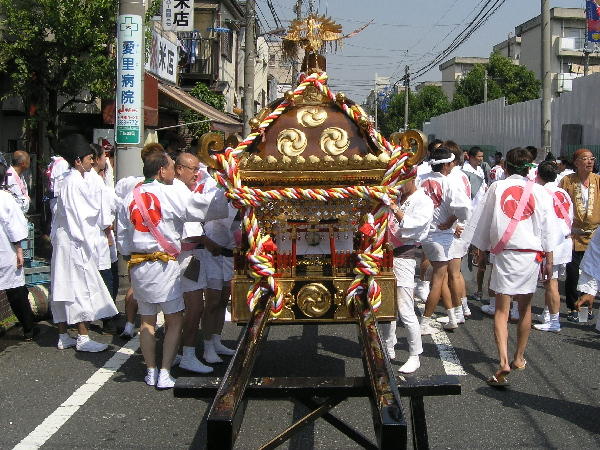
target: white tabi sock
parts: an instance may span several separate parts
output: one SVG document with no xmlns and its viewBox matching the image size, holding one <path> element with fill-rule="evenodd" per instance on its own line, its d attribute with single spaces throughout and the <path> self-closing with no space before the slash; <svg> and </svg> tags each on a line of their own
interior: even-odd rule
<svg viewBox="0 0 600 450">
<path fill-rule="evenodd" d="M 549 314 L 551 324 L 553 322 L 559 322 L 559 313 L 555 314 Z"/>
<path fill-rule="evenodd" d="M 195 358 L 196 356 L 195 351 L 195 347 L 191 346 L 183 346 L 182 349 L 183 357 L 186 358 Z"/>
<path fill-rule="evenodd" d="M 77 343 L 80 345 L 84 344 L 90 340 L 90 339 L 88 335 L 83 335 L 79 334 L 77 338 Z"/>
<path fill-rule="evenodd" d="M 458 306 L 453 308 L 456 319 L 456 323 L 459 324 L 465 323 L 465 319 L 462 306 Z"/>
<path fill-rule="evenodd" d="M 471 315 L 471 312 L 468 304 L 467 297 L 463 297 L 461 300 L 462 308 L 464 315 L 468 317 L 469 316 Z"/>
<path fill-rule="evenodd" d="M 67 340 L 72 339 L 70 335 L 67 333 L 63 333 L 59 334 L 59 339 L 62 340 Z"/>
<path fill-rule="evenodd" d="M 134 330 L 135 326 L 135 324 L 130 322 L 126 322 L 124 329 L 124 332 L 128 334 L 132 334 Z"/>
<path fill-rule="evenodd" d="M 204 348 L 203 357 L 205 361 L 211 364 L 220 363 L 224 361 L 218 356 L 216 351 L 214 342 L 212 338 L 208 340 L 204 340 Z"/>
</svg>

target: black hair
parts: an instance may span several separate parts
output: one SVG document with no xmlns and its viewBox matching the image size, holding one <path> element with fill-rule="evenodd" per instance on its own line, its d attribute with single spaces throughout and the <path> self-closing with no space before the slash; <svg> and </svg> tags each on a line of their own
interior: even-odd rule
<svg viewBox="0 0 600 450">
<path fill-rule="evenodd" d="M 435 139 L 429 143 L 428 148 L 428 153 L 431 154 L 436 147 L 437 146 L 443 144 L 443 141 L 439 139 Z"/>
<path fill-rule="evenodd" d="M 497 157 L 498 157 L 502 158 L 503 156 L 502 152 L 498 151 L 496 152 L 495 152 L 494 156 Z"/>
<path fill-rule="evenodd" d="M 538 176 L 542 181 L 546 182 L 553 182 L 556 180 L 559 170 L 557 164 L 553 161 L 545 160 L 538 165 L 537 172 Z"/>
<path fill-rule="evenodd" d="M 460 147 L 456 142 L 451 140 L 446 140 L 442 145 L 442 147 L 448 149 L 455 157 L 455 163 L 458 165 L 462 165 L 463 161 L 463 151 Z"/>
<path fill-rule="evenodd" d="M 468 151 L 469 158 L 470 157 L 476 157 L 479 152 L 483 152 L 483 151 L 480 147 L 476 146 L 472 146 Z"/>
<path fill-rule="evenodd" d="M 70 134 L 60 141 L 58 150 L 58 154 L 62 155 L 72 168 L 75 166 L 75 161 L 83 159 L 86 155 L 94 155 L 95 151 L 87 139 L 82 134 Z"/>
<path fill-rule="evenodd" d="M 145 158 L 143 168 L 143 174 L 145 178 L 154 178 L 159 173 L 160 169 L 169 166 L 170 159 L 165 153 L 161 152 L 156 152 L 150 154 Z"/>
<path fill-rule="evenodd" d="M 448 149 L 444 147 L 437 147 L 433 152 L 430 157 L 430 164 L 433 172 L 439 172 L 443 169 L 443 164 L 435 164 L 435 160 L 444 160 L 450 158 L 453 153 Z"/>
<path fill-rule="evenodd" d="M 91 146 L 91 147 L 94 152 L 94 157 L 97 159 L 101 157 L 104 153 L 104 149 L 99 144 L 93 143 L 89 145 Z"/>
<path fill-rule="evenodd" d="M 571 169 L 573 168 L 572 161 L 570 157 L 567 155 L 563 154 L 558 157 L 558 160 L 564 165 L 565 165 L 566 168 Z"/>
<path fill-rule="evenodd" d="M 538 153 L 538 149 L 534 146 L 527 146 L 525 149 L 530 152 L 532 159 L 534 162 L 537 157 Z"/>
<path fill-rule="evenodd" d="M 507 152 L 505 162 L 506 160 L 506 171 L 509 176 L 515 174 L 523 176 L 527 176 L 530 167 L 529 165 L 532 161 L 532 155 L 528 150 L 523 148 L 518 147 L 512 149 Z"/>
<path fill-rule="evenodd" d="M 1 162 L 0 163 L 0 188 L 4 188 L 6 187 L 7 179 L 7 173 L 8 169 L 7 165 Z"/>
</svg>

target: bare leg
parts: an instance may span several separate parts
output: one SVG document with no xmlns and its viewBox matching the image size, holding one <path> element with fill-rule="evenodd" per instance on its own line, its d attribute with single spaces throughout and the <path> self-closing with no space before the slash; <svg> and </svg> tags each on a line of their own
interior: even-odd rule
<svg viewBox="0 0 600 450">
<path fill-rule="evenodd" d="M 155 335 L 156 315 L 141 315 L 140 338 L 140 345 L 147 368 L 156 368 L 156 346 Z"/>
<path fill-rule="evenodd" d="M 447 272 L 446 274 L 441 289 L 441 298 L 442 304 L 445 309 L 450 309 L 453 307 L 452 303 L 452 299 L 451 292 L 449 286 L 449 280 Z"/>
<path fill-rule="evenodd" d="M 79 322 L 81 323 L 77 323 L 78 334 L 80 335 L 84 335 L 85 336 L 89 334 L 87 326 L 85 322 Z M 65 333 L 66 331 L 66 325 L 65 327 Z"/>
<path fill-rule="evenodd" d="M 216 320 L 215 327 L 215 331 L 213 334 L 221 335 L 223 329 L 225 320 L 225 312 L 227 305 L 229 301 L 231 291 L 230 284 L 226 282 L 223 287 L 220 297 L 220 301 L 218 307 L 215 318 Z"/>
<path fill-rule="evenodd" d="M 431 264 L 429 260 L 424 256 L 423 256 L 419 269 L 419 277 L 421 281 L 427 281 L 425 276 L 427 271 L 427 270 Z"/>
<path fill-rule="evenodd" d="M 465 282 L 461 272 L 461 258 L 455 258 L 448 262 L 448 270 L 449 284 L 451 295 L 452 306 L 455 307 L 462 306 L 462 301 L 463 293 L 465 290 Z"/>
<path fill-rule="evenodd" d="M 446 290 L 448 290 L 446 280 L 448 262 L 432 262 L 433 270 L 430 292 L 426 302 L 424 316 L 430 318 L 438 304 L 443 291 L 443 285 L 446 284 Z M 451 301 L 448 297 L 447 299 L 443 299 L 445 307 L 446 300 L 450 304 L 447 309 L 451 309 Z"/>
<path fill-rule="evenodd" d="M 515 296 L 519 306 L 519 312 L 520 316 L 517 327 L 517 348 L 514 357 L 514 362 L 518 367 L 523 366 L 525 362 L 524 355 L 531 329 L 531 304 L 532 294 L 528 294 L 526 295 L 521 295 Z"/>
<path fill-rule="evenodd" d="M 195 290 L 197 291 L 187 292 L 183 294 L 185 305 L 185 311 L 183 323 L 183 346 L 196 347 L 197 337 L 200 321 L 202 317 L 204 309 L 202 290 Z"/>
<path fill-rule="evenodd" d="M 485 265 L 482 267 L 478 267 L 477 270 L 477 292 L 483 292 L 483 285 L 486 267 Z"/>
<path fill-rule="evenodd" d="M 552 279 L 546 282 L 545 299 L 545 304 L 548 306 L 550 314 L 558 314 L 560 307 L 560 296 L 558 288 L 558 279 Z"/>
<path fill-rule="evenodd" d="M 499 358 L 499 371 L 510 371 L 510 367 L 508 359 L 508 320 L 511 301 L 511 297 L 503 294 L 496 294 L 496 306 L 494 318 L 494 329 L 495 337 Z"/>
<path fill-rule="evenodd" d="M 221 302 L 221 290 L 211 289 L 207 288 L 205 291 L 205 300 L 204 311 L 202 317 L 202 332 L 205 340 L 211 339 L 212 334 L 219 334 L 220 332 L 218 329 L 219 320 L 218 320 Z"/>
<path fill-rule="evenodd" d="M 164 314 L 166 326 L 167 324 L 163 345 L 163 356 L 161 369 L 169 371 L 171 367 L 180 342 L 183 323 L 183 311 L 171 314 Z"/>
<path fill-rule="evenodd" d="M 56 324 L 57 325 L 58 333 L 61 334 L 66 334 L 67 332 L 67 323 L 65 322 L 61 322 Z"/>
<path fill-rule="evenodd" d="M 126 318 L 127 322 L 131 323 L 135 323 L 135 318 L 137 314 L 138 306 L 136 301 L 133 296 L 133 289 L 130 287 L 125 297 L 125 308 Z"/>
</svg>

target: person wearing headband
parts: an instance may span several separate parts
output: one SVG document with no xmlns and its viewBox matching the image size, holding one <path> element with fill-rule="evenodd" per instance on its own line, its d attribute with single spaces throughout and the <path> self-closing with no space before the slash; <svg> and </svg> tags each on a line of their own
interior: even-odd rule
<svg viewBox="0 0 600 450">
<path fill-rule="evenodd" d="M 600 224 L 600 208 L 598 204 L 598 197 L 600 193 L 600 176 L 592 173 L 595 162 L 595 157 L 589 149 L 577 149 L 573 156 L 573 164 L 575 168 L 575 173 L 563 177 L 559 185 L 563 189 L 569 194 L 574 205 L 574 217 L 572 226 L 573 248 L 572 261 L 566 265 L 566 279 L 565 283 L 566 305 L 568 310 L 567 321 L 578 322 L 578 313 L 575 303 L 580 295 L 577 289 L 581 261 L 590 241 L 592 235 Z"/>
<path fill-rule="evenodd" d="M 508 178 L 494 183 L 489 188 L 472 241 L 473 246 L 477 248 L 481 257 L 477 264 L 484 264 L 485 252 L 489 250 L 495 256 L 489 287 L 496 293 L 494 323 L 494 332 L 499 358 L 499 368 L 486 382 L 492 386 L 506 386 L 508 382 L 507 377 L 512 370 L 521 370 L 526 367 L 525 352 L 531 327 L 531 304 L 532 294 L 536 291 L 541 262 L 545 260 L 545 264 L 542 268 L 542 281 L 551 280 L 553 263 L 553 252 L 557 244 L 552 228 L 556 226 L 556 221 L 551 219 L 554 215 L 552 198 L 544 188 L 527 178 L 531 163 L 531 154 L 523 148 L 516 148 L 509 151 L 506 156 Z M 511 363 L 508 358 L 508 323 L 511 297 L 518 301 L 519 313 L 517 344 Z"/>
<path fill-rule="evenodd" d="M 422 247 L 426 257 L 431 262 L 433 269 L 430 292 L 427 298 L 425 309 L 421 324 L 421 334 L 435 334 L 437 330 L 433 323 L 432 315 L 441 297 L 448 314 L 449 322 L 443 326 L 445 330 L 454 330 L 458 325 L 448 285 L 448 263 L 451 259 L 450 250 L 454 237 L 454 231 L 453 226 L 457 220 L 465 222 L 468 218 L 471 208 L 471 201 L 448 177 L 454 165 L 455 156 L 448 148 L 440 147 L 432 153 L 430 161 L 432 172 L 424 177 L 421 183 L 421 187 L 434 203 L 434 215 L 426 238 L 422 240 Z"/>
</svg>

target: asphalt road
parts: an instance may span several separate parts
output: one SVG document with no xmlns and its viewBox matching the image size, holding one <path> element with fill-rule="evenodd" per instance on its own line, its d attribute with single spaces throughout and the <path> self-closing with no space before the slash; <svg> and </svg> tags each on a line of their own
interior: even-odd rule
<svg viewBox="0 0 600 450">
<path fill-rule="evenodd" d="M 473 315 L 466 325 L 449 334 L 450 341 L 467 375 L 460 377 L 463 395 L 425 398 L 431 448 L 600 448 L 600 384 L 598 378 L 600 335 L 591 325 L 570 324 L 563 318 L 561 334 L 532 332 L 527 353 L 528 369 L 511 375 L 511 387 L 504 390 L 489 388 L 484 381 L 496 368 L 496 358 L 491 319 L 481 314 L 477 303 L 471 302 Z M 138 350 L 77 410 L 45 441 L 44 448 L 179 448 L 202 447 L 206 437 L 207 400 L 174 398 L 172 391 L 157 391 L 145 385 L 143 360 Z M 93 333 L 95 339 L 112 344 L 110 351 L 99 354 L 78 353 L 72 349 L 56 350 L 56 331 L 50 324 L 41 323 L 42 333 L 36 342 L 23 343 L 14 329 L 0 339 L 0 448 L 12 448 L 26 437 L 61 405 L 125 344 L 121 338 Z M 254 374 L 262 376 L 359 376 L 363 374 L 356 325 L 330 326 L 284 326 L 271 328 L 268 342 L 260 356 Z M 256 448 L 308 412 L 303 406 L 287 401 L 252 401 L 248 405 L 236 448 L 247 449 Z M 305 428 L 281 447 L 292 449 L 355 449 L 357 445 L 324 421 L 320 420 Z M 333 413 L 374 440 L 370 408 L 367 399 L 351 399 L 337 406 Z M 420 375 L 445 375 L 438 349 L 430 337 L 425 337 Z M 399 327 L 396 368 L 407 358 L 405 331 Z M 227 322 L 223 340 L 232 347 L 241 329 Z M 541 311 L 541 297 L 538 293 L 534 302 L 536 311 Z M 185 371 L 175 368 L 174 376 L 190 376 Z M 216 375 L 225 374 L 225 364 L 216 367 Z M 511 344 L 514 349 L 515 326 L 511 324 Z"/>
</svg>

